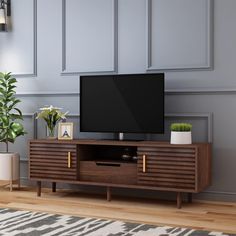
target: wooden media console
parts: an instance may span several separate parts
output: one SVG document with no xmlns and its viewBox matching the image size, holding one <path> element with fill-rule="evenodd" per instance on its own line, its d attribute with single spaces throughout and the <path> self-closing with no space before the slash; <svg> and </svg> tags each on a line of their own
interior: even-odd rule
<svg viewBox="0 0 236 236">
<path fill-rule="evenodd" d="M 206 187 L 210 185 L 211 173 L 211 145 L 208 143 L 199 143 L 188 145 L 172 145 L 166 142 L 148 141 L 124 141 L 102 140 L 48 140 L 31 140 L 29 143 L 29 179 L 37 181 L 38 189 L 36 194 L 41 195 L 41 181 L 51 182 L 53 192 L 55 192 L 57 182 L 85 185 L 103 186 L 107 188 L 107 200 L 111 200 L 111 189 L 117 187 L 121 188 L 171 191 L 177 193 L 177 207 L 181 209 L 182 199 L 182 193 L 187 193 L 190 203 L 192 198 L 192 193 L 197 193 L 203 191 Z"/>
</svg>

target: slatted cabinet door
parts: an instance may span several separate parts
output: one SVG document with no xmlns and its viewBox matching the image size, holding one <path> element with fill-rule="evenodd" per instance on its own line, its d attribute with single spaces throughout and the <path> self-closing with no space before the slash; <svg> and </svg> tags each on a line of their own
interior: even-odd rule
<svg viewBox="0 0 236 236">
<path fill-rule="evenodd" d="M 166 147 L 138 147 L 138 184 L 146 186 L 153 186 L 158 187 L 162 189 L 185 192 L 196 192 L 197 188 L 197 182 L 196 180 L 197 176 L 196 172 L 197 168 L 197 148 L 192 146 L 188 148 L 184 147 L 173 147 L 170 146 Z"/>
<path fill-rule="evenodd" d="M 29 154 L 30 160 L 30 167 L 29 174 L 31 179 L 35 179 L 60 180 L 77 180 L 77 151 L 76 144 L 56 143 L 40 142 L 30 142 Z"/>
</svg>

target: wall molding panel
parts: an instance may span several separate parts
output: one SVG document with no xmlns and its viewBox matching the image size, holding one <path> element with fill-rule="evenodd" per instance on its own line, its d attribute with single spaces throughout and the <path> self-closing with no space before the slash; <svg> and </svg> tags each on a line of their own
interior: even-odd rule
<svg viewBox="0 0 236 236">
<path fill-rule="evenodd" d="M 182 63 L 178 63 L 174 62 L 173 64 L 169 64 L 161 63 L 162 58 L 172 58 L 176 55 L 173 55 L 173 51 L 164 53 L 168 53 L 163 56 L 160 52 L 160 57 L 156 60 L 156 64 L 153 60 L 154 56 L 158 57 L 155 53 L 153 49 L 154 40 L 153 39 L 154 32 L 153 27 L 153 22 L 152 22 L 154 14 L 153 13 L 153 0 L 146 0 L 146 60 L 146 71 L 182 71 L 189 70 L 187 71 L 196 70 L 211 70 L 213 67 L 213 0 L 205 0 L 205 9 L 200 9 L 204 12 L 206 20 L 205 24 L 206 28 L 202 37 L 204 37 L 204 45 L 205 51 L 198 57 L 203 57 L 201 62 L 194 63 L 189 62 L 187 55 Z M 182 41 L 186 40 L 186 36 L 187 32 L 183 33 L 184 32 L 177 32 L 179 38 L 182 34 L 184 40 L 180 40 Z M 162 44 L 169 43 L 162 39 L 160 41 L 156 40 L 155 41 L 157 44 L 159 41 L 160 45 Z M 184 52 L 185 45 L 181 45 Z M 191 44 L 190 39 L 187 42 L 187 44 Z M 177 57 L 176 60 L 182 59 L 181 57 Z M 164 45 L 161 45 L 160 48 L 164 48 Z M 162 2 L 158 0 L 158 4 Z M 195 33 L 200 35 L 200 32 Z M 173 40 L 177 40 L 174 37 Z M 168 36 L 168 41 L 170 38 Z M 155 37 L 158 39 L 158 36 Z M 197 51 L 199 52 L 199 48 Z M 193 53 L 190 55 L 194 55 Z M 162 33 L 165 34 L 166 32 Z"/>
<path fill-rule="evenodd" d="M 111 35 L 112 41 L 112 46 L 111 50 L 112 54 L 112 69 L 103 69 L 99 70 L 95 69 L 95 70 L 92 69 L 86 70 L 78 68 L 74 70 L 72 70 L 68 69 L 68 63 L 66 59 L 68 53 L 67 50 L 67 20 L 67 16 L 66 12 L 68 7 L 67 8 L 67 4 L 68 0 L 62 0 L 62 70 L 61 75 L 68 75 L 89 74 L 100 74 L 113 73 L 117 73 L 118 67 L 118 0 L 112 0 L 112 9 L 113 9 L 111 22 L 112 20 L 112 37 Z"/>
<path fill-rule="evenodd" d="M 39 91 L 35 92 L 19 92 L 15 95 L 18 97 L 46 97 L 44 96 L 53 97 L 62 97 L 60 96 L 66 97 L 70 97 L 79 96 L 79 92 L 59 91 L 61 92 L 43 91 Z"/>
<path fill-rule="evenodd" d="M 209 191 L 211 190 L 202 192 L 204 195 L 204 193 L 208 194 L 212 194 L 217 195 L 215 194 L 220 195 L 232 195 L 232 196 L 236 195 L 236 192 L 232 192 L 220 191 Z"/>
<path fill-rule="evenodd" d="M 227 95 L 236 94 L 236 88 L 221 88 L 217 89 L 213 88 L 208 88 L 210 89 L 200 89 L 202 90 L 196 89 L 190 89 L 176 90 L 174 89 L 170 90 L 166 90 L 165 93 L 167 95 Z"/>
<path fill-rule="evenodd" d="M 178 90 L 173 89 L 169 89 L 165 90 L 165 95 L 169 96 L 176 95 L 190 95 L 188 96 L 195 95 L 227 95 L 236 94 L 236 89 L 232 88 L 233 89 L 227 88 L 220 88 L 218 89 L 203 89 L 199 90 L 195 89 L 182 89 L 184 90 L 176 89 Z M 60 97 L 61 96 L 69 96 L 71 97 L 76 96 L 80 96 L 80 93 L 78 92 L 62 91 L 57 92 L 51 91 L 45 91 L 29 92 L 23 91 L 18 93 L 15 95 L 19 97 L 23 97 L 38 96 L 36 97 L 44 96 L 48 96 L 52 97 L 56 96 Z"/>
<path fill-rule="evenodd" d="M 34 77 L 38 76 L 37 75 L 37 0 L 34 0 L 34 16 L 33 20 L 34 28 L 33 32 L 34 36 L 34 41 L 33 56 L 34 60 L 33 65 L 33 73 L 30 75 L 29 73 L 28 78 L 29 76 Z"/>
<path fill-rule="evenodd" d="M 24 117 L 31 118 L 33 127 L 33 131 L 32 136 L 34 138 L 38 137 L 36 136 L 37 134 L 37 129 L 35 127 L 36 116 L 35 113 L 23 113 L 22 116 Z"/>
<path fill-rule="evenodd" d="M 166 113 L 165 116 L 167 118 L 203 118 L 207 120 L 207 141 L 210 143 L 212 143 L 213 139 L 213 113 L 202 113 L 198 112 L 200 113 Z"/>
<path fill-rule="evenodd" d="M 32 18 L 33 24 L 32 30 L 33 38 L 33 47 L 32 51 L 33 55 L 32 57 L 33 61 L 33 65 L 32 72 L 26 73 L 15 73 L 11 74 L 15 77 L 34 77 L 38 76 L 37 75 L 37 0 L 33 0 L 33 20 Z"/>
</svg>

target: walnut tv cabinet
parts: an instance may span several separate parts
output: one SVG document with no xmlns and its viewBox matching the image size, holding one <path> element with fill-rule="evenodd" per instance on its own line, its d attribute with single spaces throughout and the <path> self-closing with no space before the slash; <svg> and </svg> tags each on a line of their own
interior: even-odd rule
<svg viewBox="0 0 236 236">
<path fill-rule="evenodd" d="M 104 186 L 107 190 L 107 200 L 111 201 L 111 189 L 117 187 L 121 188 L 171 191 L 177 193 L 177 207 L 181 209 L 182 201 L 182 193 L 188 193 L 188 202 L 192 202 L 192 193 L 196 193 L 200 192 L 210 185 L 211 175 L 211 144 L 207 143 L 199 143 L 188 145 L 172 145 L 166 142 L 148 141 L 124 141 L 102 140 L 55 140 L 40 139 L 29 141 L 29 179 L 37 181 L 37 195 L 41 197 L 41 181 L 52 182 L 52 191 L 56 192 L 56 183 L 70 183 L 84 185 Z"/>
</svg>

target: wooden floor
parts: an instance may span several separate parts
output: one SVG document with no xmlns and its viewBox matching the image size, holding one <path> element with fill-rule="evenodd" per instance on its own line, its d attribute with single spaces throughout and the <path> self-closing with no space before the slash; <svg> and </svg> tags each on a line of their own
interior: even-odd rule
<svg viewBox="0 0 236 236">
<path fill-rule="evenodd" d="M 145 223 L 159 225 L 179 226 L 214 231 L 218 231 L 230 233 L 236 233 L 236 203 L 211 202 L 201 201 L 195 201 L 192 203 L 184 203 L 182 209 L 176 209 L 176 202 L 131 198 L 122 198 L 114 196 L 111 202 L 106 201 L 105 195 L 100 195 L 88 194 L 77 192 L 77 193 L 66 190 L 61 190 L 55 193 L 51 193 L 50 189 L 43 189 L 42 197 L 36 197 L 36 190 L 24 187 L 19 190 L 15 190 L 11 192 L 6 188 L 0 186 L 0 208 L 11 208 L 46 212 L 72 215 L 79 216 L 86 216 L 90 217 L 120 220 L 131 222 Z"/>
</svg>

